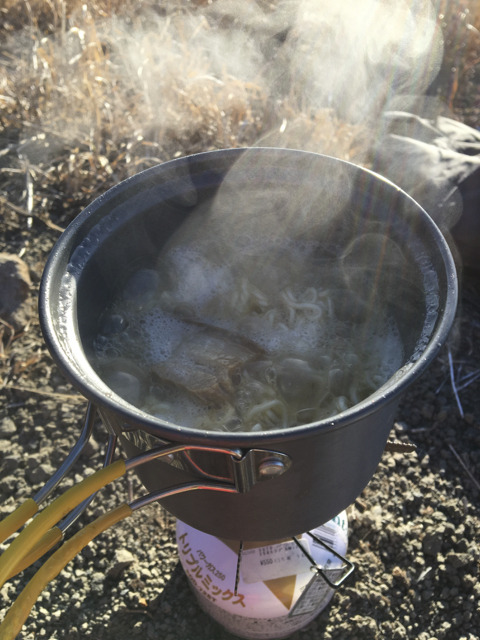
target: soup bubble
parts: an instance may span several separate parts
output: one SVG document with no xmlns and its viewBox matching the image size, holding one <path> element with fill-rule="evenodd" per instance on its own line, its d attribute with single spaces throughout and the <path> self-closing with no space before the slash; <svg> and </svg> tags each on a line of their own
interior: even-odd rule
<svg viewBox="0 0 480 640">
<path fill-rule="evenodd" d="M 134 406 L 139 406 L 143 403 L 146 390 L 146 385 L 140 368 L 126 359 L 118 358 L 106 363 L 103 368 L 103 378 L 106 384 L 119 396 Z"/>
<path fill-rule="evenodd" d="M 160 282 L 160 277 L 157 271 L 150 269 L 140 269 L 131 276 L 127 282 L 123 290 L 123 298 L 126 303 L 140 309 L 146 307 L 153 301 Z"/>
<path fill-rule="evenodd" d="M 100 331 L 102 335 L 107 337 L 116 335 L 125 331 L 128 327 L 128 322 L 125 317 L 117 313 L 106 315 L 102 322 Z"/>
</svg>

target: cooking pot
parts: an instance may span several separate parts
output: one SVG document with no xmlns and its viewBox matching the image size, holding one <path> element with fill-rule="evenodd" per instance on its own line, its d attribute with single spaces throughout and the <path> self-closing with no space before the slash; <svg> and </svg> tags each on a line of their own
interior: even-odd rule
<svg viewBox="0 0 480 640">
<path fill-rule="evenodd" d="M 181 158 L 151 168 L 111 188 L 86 208 L 67 228 L 52 251 L 43 274 L 39 304 L 41 328 L 54 359 L 67 378 L 96 407 L 109 431 L 117 435 L 125 452 L 131 457 L 156 448 L 165 448 L 166 455 L 138 467 L 140 478 L 150 492 L 198 482 L 204 489 L 172 495 L 161 502 L 167 510 L 191 526 L 222 538 L 264 541 L 295 535 L 326 522 L 353 502 L 371 479 L 382 455 L 403 392 L 428 367 L 446 339 L 456 312 L 457 282 L 454 263 L 444 238 L 428 214 L 409 196 L 387 180 L 367 170 L 338 159 L 302 151 L 267 148 L 219 150 Z M 113 300 L 134 269 L 151 266 L 172 236 L 218 194 L 230 200 L 232 212 L 242 207 L 242 194 L 261 193 L 263 206 L 279 207 L 279 196 L 289 212 L 293 231 L 307 208 L 311 223 L 308 235 L 324 234 L 324 244 L 348 255 L 350 249 L 342 248 L 347 227 L 351 238 L 360 237 L 368 224 L 393 241 L 405 257 L 408 272 L 416 274 L 412 287 L 401 270 L 378 268 L 378 256 L 372 255 L 369 263 L 348 272 L 356 298 L 371 295 L 372 269 L 381 285 L 384 272 L 389 274 L 380 295 L 387 296 L 398 319 L 404 350 L 403 362 L 394 375 L 373 394 L 340 413 L 312 423 L 255 433 L 200 430 L 152 416 L 113 392 L 90 364 L 93 345 L 105 307 Z M 220 486 L 234 488 L 233 492 L 215 490 Z M 349 314 L 348 297 L 343 313 Z"/>
</svg>

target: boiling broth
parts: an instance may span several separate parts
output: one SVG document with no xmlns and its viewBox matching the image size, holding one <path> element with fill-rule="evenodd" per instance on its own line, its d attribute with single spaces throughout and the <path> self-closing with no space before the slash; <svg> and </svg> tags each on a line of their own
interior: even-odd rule
<svg viewBox="0 0 480 640">
<path fill-rule="evenodd" d="M 373 303 L 347 287 L 338 275 L 342 268 L 341 260 L 330 260 L 329 264 L 312 262 L 301 278 L 294 268 L 295 279 L 258 279 L 253 282 L 248 276 L 210 259 L 187 244 L 166 252 L 155 268 L 139 269 L 130 276 L 114 302 L 104 313 L 95 343 L 93 365 L 108 386 L 127 401 L 161 420 L 197 429 L 250 432 L 285 428 L 320 420 L 347 410 L 375 392 L 404 364 L 405 356 L 399 328 L 388 304 L 381 305 L 382 296 L 376 295 Z"/>
</svg>

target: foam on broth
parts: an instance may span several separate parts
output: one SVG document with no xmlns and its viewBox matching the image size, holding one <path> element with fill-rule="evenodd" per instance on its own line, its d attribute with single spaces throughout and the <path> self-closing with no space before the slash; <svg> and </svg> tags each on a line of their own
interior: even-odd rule
<svg viewBox="0 0 480 640">
<path fill-rule="evenodd" d="M 329 285 L 337 277 L 324 265 L 306 278 L 273 290 L 242 277 L 235 282 L 227 268 L 203 261 L 187 248 L 176 248 L 173 271 L 192 265 L 187 279 L 178 280 L 170 273 L 168 279 L 175 285 L 165 287 L 165 260 L 160 261 L 160 269 L 142 269 L 132 274 L 119 296 L 105 312 L 95 343 L 94 367 L 113 391 L 146 412 L 159 418 L 193 428 L 232 431 L 259 431 L 289 427 L 322 419 L 350 408 L 377 390 L 402 366 L 405 357 L 401 337 L 395 320 L 387 308 L 376 308 L 374 313 L 345 289 Z M 216 363 L 233 346 L 242 352 L 233 354 L 227 365 Z M 203 349 L 204 343 L 213 343 L 211 357 Z M 344 309 L 360 307 L 350 318 Z"/>
</svg>

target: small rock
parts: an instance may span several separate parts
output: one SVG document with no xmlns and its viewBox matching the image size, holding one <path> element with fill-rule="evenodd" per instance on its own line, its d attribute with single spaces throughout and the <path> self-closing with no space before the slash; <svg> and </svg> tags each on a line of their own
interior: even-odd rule
<svg viewBox="0 0 480 640">
<path fill-rule="evenodd" d="M 0 438 L 11 436 L 17 432 L 17 428 L 15 423 L 10 417 L 4 417 L 0 423 Z"/>
<path fill-rule="evenodd" d="M 0 479 L 0 494 L 3 498 L 3 496 L 9 496 L 15 493 L 16 489 L 16 479 L 14 475 L 10 475 L 4 477 Z"/>
<path fill-rule="evenodd" d="M 423 553 L 430 555 L 437 555 L 441 551 L 443 542 L 443 537 L 444 531 L 443 527 L 428 528 L 422 542 Z"/>
<path fill-rule="evenodd" d="M 110 566 L 107 570 L 106 574 L 108 578 L 118 578 L 126 568 L 137 561 L 137 558 L 132 553 L 125 549 L 116 549 L 114 559 Z"/>
<path fill-rule="evenodd" d="M 82 451 L 82 455 L 86 458 L 92 458 L 100 450 L 100 446 L 98 442 L 91 436 L 84 446 Z"/>
<path fill-rule="evenodd" d="M 103 573 L 96 571 L 95 571 L 91 573 L 90 578 L 91 582 L 99 583 L 103 583 L 105 577 Z"/>
<path fill-rule="evenodd" d="M 151 571 L 146 567 L 143 567 L 141 571 L 141 577 L 144 579 L 152 579 L 153 576 Z"/>
<path fill-rule="evenodd" d="M 471 562 L 471 555 L 467 553 L 456 553 L 452 552 L 447 554 L 445 560 L 447 568 L 451 568 L 455 570 L 465 567 Z"/>
<path fill-rule="evenodd" d="M 34 484 L 38 484 L 46 482 L 53 474 L 55 471 L 54 467 L 47 463 L 43 463 L 31 469 L 27 472 L 28 481 Z"/>
<path fill-rule="evenodd" d="M 12 443 L 7 439 L 1 438 L 1 433 L 0 436 L 0 455 L 3 454 L 7 454 L 12 452 Z M 1 425 L 2 423 L 0 421 L 0 431 L 1 429 Z"/>
<path fill-rule="evenodd" d="M 32 305 L 27 300 L 30 292 L 31 282 L 28 268 L 25 262 L 14 254 L 0 253 L 0 315 L 3 319 L 14 327 L 15 331 L 22 330 L 28 323 L 32 313 Z"/>
<path fill-rule="evenodd" d="M 16 470 L 18 468 L 19 464 L 19 460 L 18 456 L 13 455 L 5 457 L 2 463 L 2 471 L 9 473 Z"/>
</svg>

